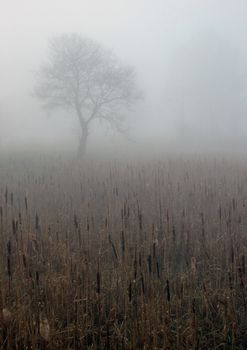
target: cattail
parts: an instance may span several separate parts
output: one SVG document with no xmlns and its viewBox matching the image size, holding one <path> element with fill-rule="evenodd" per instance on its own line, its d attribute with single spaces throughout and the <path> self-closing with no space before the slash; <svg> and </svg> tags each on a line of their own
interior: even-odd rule
<svg viewBox="0 0 247 350">
<path fill-rule="evenodd" d="M 204 214 L 205 213 L 201 212 L 201 218 L 202 232 L 202 236 L 204 239 L 205 233 L 205 225 Z"/>
<path fill-rule="evenodd" d="M 175 225 L 173 225 L 172 228 L 173 241 L 175 244 L 176 238 L 176 234 Z"/>
<path fill-rule="evenodd" d="M 81 247 L 82 240 L 81 239 L 81 230 L 79 227 L 78 234 L 79 246 Z"/>
<path fill-rule="evenodd" d="M 17 227 L 15 220 L 12 220 L 12 230 L 14 237 L 16 235 Z"/>
<path fill-rule="evenodd" d="M 25 206 L 26 212 L 28 209 L 28 203 L 27 196 L 25 196 Z"/>
<path fill-rule="evenodd" d="M 5 193 L 5 202 L 7 206 L 8 203 L 8 189 L 6 186 Z"/>
<path fill-rule="evenodd" d="M 118 259 L 118 257 L 116 249 L 114 244 L 111 239 L 111 235 L 109 235 L 109 241 L 112 247 L 113 252 L 116 259 L 117 261 Z"/>
<path fill-rule="evenodd" d="M 19 222 L 21 226 L 22 224 L 22 216 L 20 212 L 19 213 Z"/>
<path fill-rule="evenodd" d="M 241 224 L 242 220 L 242 218 L 240 214 L 238 217 L 238 224 Z"/>
<path fill-rule="evenodd" d="M 78 228 L 79 224 L 78 226 L 78 220 L 76 215 L 74 215 L 74 225 L 77 230 Z"/>
<path fill-rule="evenodd" d="M 25 254 L 22 254 L 23 261 L 23 265 L 26 269 L 27 266 L 27 263 Z"/>
<path fill-rule="evenodd" d="M 130 282 L 128 290 L 129 302 L 131 302 L 132 298 L 132 283 Z"/>
<path fill-rule="evenodd" d="M 159 263 L 157 260 L 156 264 L 157 276 L 159 280 L 160 278 L 160 272 Z"/>
<path fill-rule="evenodd" d="M 232 284 L 232 279 L 230 271 L 228 274 L 229 280 L 229 285 L 231 291 L 233 287 Z"/>
<path fill-rule="evenodd" d="M 153 259 L 155 259 L 156 255 L 156 244 L 154 241 L 153 246 Z"/>
<path fill-rule="evenodd" d="M 195 298 L 193 298 L 192 303 L 192 313 L 195 314 L 196 312 L 195 302 Z"/>
<path fill-rule="evenodd" d="M 142 291 L 144 295 L 145 293 L 144 279 L 142 272 L 141 274 L 141 281 Z"/>
<path fill-rule="evenodd" d="M 142 266 L 142 256 L 140 251 L 139 253 L 139 263 L 140 269 Z"/>
<path fill-rule="evenodd" d="M 142 230 L 143 226 L 143 222 L 142 219 L 143 221 L 142 215 L 140 212 L 139 217 L 139 228 L 141 232 Z"/>
<path fill-rule="evenodd" d="M 152 270 L 152 259 L 151 255 L 148 255 L 147 262 L 148 260 L 148 266 L 149 274 L 151 274 Z"/>
<path fill-rule="evenodd" d="M 35 227 L 37 231 L 39 228 L 39 219 L 38 214 L 36 214 L 35 221 Z"/>
<path fill-rule="evenodd" d="M 231 263 L 234 264 L 235 257 L 234 252 L 233 244 L 231 241 Z"/>
<path fill-rule="evenodd" d="M 244 287 L 243 275 L 242 270 L 240 266 L 238 269 L 240 281 L 240 285 L 243 289 Z"/>
<path fill-rule="evenodd" d="M 36 277 L 36 283 L 39 287 L 40 278 L 39 280 L 39 273 L 37 270 L 35 275 Z"/>
<path fill-rule="evenodd" d="M 134 278 L 136 281 L 137 273 L 137 255 L 136 248 L 135 246 L 135 251 L 134 266 Z"/>
<path fill-rule="evenodd" d="M 126 211 L 127 213 L 126 208 L 126 202 L 124 202 L 123 214 L 125 218 L 126 215 Z"/>
<path fill-rule="evenodd" d="M 184 285 L 183 281 L 182 281 L 180 289 L 181 299 L 183 298 L 184 294 Z"/>
<path fill-rule="evenodd" d="M 170 289 L 169 280 L 167 280 L 166 283 L 166 288 L 167 300 L 170 304 Z"/>
<path fill-rule="evenodd" d="M 124 257 L 125 249 L 125 237 L 124 232 L 122 229 L 121 236 L 121 244 L 122 254 Z"/>
<path fill-rule="evenodd" d="M 95 228 L 94 217 L 92 215 L 91 220 L 93 230 Z"/>
<path fill-rule="evenodd" d="M 197 258 L 193 257 L 191 259 L 191 270 L 193 275 L 197 274 L 196 273 L 196 259 Z"/>
<path fill-rule="evenodd" d="M 9 240 L 7 244 L 7 252 L 10 257 L 12 250 L 11 241 Z"/>
<path fill-rule="evenodd" d="M 100 294 L 101 292 L 101 282 L 100 273 L 101 272 L 97 271 L 97 293 Z"/>
<path fill-rule="evenodd" d="M 166 214 L 167 224 L 167 229 L 169 233 L 169 231 L 170 223 L 169 225 L 170 222 L 169 211 L 167 208 Z"/>
</svg>

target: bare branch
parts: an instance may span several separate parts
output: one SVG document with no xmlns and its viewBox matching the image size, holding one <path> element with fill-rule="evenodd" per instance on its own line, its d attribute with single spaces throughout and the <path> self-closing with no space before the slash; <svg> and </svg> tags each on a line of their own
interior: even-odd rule
<svg viewBox="0 0 247 350">
<path fill-rule="evenodd" d="M 124 133 L 123 121 L 123 117 L 134 104 L 141 96 L 135 84 L 135 74 L 133 68 L 122 66 L 113 54 L 103 48 L 98 44 L 91 40 L 75 34 L 70 35 L 62 35 L 51 40 L 49 47 L 49 54 L 47 62 L 41 67 L 37 79 L 35 93 L 45 107 L 50 108 L 64 108 L 74 110 L 80 122 L 82 131 L 87 135 L 89 124 L 97 118 L 108 122 L 111 127 L 119 132 Z"/>
</svg>

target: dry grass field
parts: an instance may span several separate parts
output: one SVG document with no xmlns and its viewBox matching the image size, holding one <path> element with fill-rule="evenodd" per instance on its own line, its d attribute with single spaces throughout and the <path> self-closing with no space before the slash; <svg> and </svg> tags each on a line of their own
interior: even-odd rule
<svg viewBox="0 0 247 350">
<path fill-rule="evenodd" d="M 145 160 L 124 162 L 94 160 L 79 165 L 75 160 L 46 157 L 1 159 L 0 171 L 0 339 L 1 349 L 130 349 L 247 349 L 247 163 L 220 159 L 171 157 L 164 160 Z"/>
</svg>

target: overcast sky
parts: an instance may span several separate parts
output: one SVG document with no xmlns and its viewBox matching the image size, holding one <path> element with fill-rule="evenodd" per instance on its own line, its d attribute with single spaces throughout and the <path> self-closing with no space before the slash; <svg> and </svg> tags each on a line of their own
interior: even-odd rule
<svg viewBox="0 0 247 350">
<path fill-rule="evenodd" d="M 91 37 L 114 51 L 123 63 L 134 65 L 137 72 L 138 83 L 145 93 L 145 99 L 140 103 L 130 123 L 134 137 L 151 142 L 155 139 L 173 139 L 180 136 L 176 133 L 178 119 L 174 118 L 174 109 L 170 101 L 175 100 L 174 105 L 181 103 L 181 97 L 177 96 L 172 81 L 183 64 L 183 57 L 179 58 L 189 47 L 188 54 L 193 55 L 197 51 L 190 48 L 200 41 L 200 33 L 210 33 L 227 41 L 236 54 L 241 75 L 246 79 L 244 68 L 247 61 L 247 43 L 246 39 L 247 27 L 247 2 L 243 0 L 108 0 L 44 0 L 40 1 L 30 0 L 0 0 L 1 5 L 0 18 L 0 42 L 1 48 L 0 63 L 0 95 L 1 137 L 4 143 L 28 143 L 36 141 L 45 142 L 67 140 L 77 134 L 76 118 L 57 115 L 51 116 L 40 108 L 39 102 L 31 96 L 34 80 L 33 73 L 46 58 L 47 43 L 50 37 L 62 33 L 76 32 Z M 245 87 L 240 93 L 245 97 Z M 214 80 L 208 85 L 208 89 L 214 84 Z M 178 68 L 173 64 L 179 60 Z"/>
</svg>

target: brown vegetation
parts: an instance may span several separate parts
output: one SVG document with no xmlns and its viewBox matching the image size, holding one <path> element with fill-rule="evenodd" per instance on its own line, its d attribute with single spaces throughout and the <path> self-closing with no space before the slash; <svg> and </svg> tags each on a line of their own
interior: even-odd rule
<svg viewBox="0 0 247 350">
<path fill-rule="evenodd" d="M 72 160 L 54 159 L 2 160 L 0 176 L 1 189 L 0 196 L 0 342 L 2 349 L 195 349 L 247 349 L 246 286 L 247 210 L 247 166 L 236 162 L 202 159 L 173 159 L 135 163 L 107 162 L 90 162 L 81 166 Z"/>
</svg>

